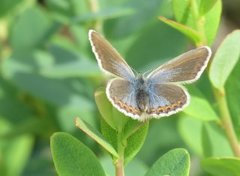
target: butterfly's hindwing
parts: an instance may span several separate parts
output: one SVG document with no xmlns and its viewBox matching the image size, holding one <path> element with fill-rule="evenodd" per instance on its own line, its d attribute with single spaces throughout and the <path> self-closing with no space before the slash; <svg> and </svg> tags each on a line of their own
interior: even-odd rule
<svg viewBox="0 0 240 176">
<path fill-rule="evenodd" d="M 149 107 L 146 113 L 150 116 L 156 117 L 156 118 L 173 114 L 181 110 L 186 106 L 188 105 L 189 101 L 189 96 L 187 92 L 184 88 L 174 84 L 153 84 L 149 90 Z"/>
<path fill-rule="evenodd" d="M 89 32 L 89 39 L 100 68 L 104 71 L 112 74 L 118 77 L 109 81 L 107 85 L 106 92 L 108 98 L 112 105 L 127 116 L 143 121 L 152 117 L 157 118 L 174 114 L 181 110 L 189 104 L 189 96 L 187 91 L 179 84 L 184 83 L 189 83 L 197 80 L 201 75 L 206 67 L 211 55 L 211 51 L 209 47 L 205 46 L 189 51 L 164 64 L 153 71 L 145 77 L 146 73 L 142 75 L 134 74 L 133 70 L 109 42 L 100 35 L 91 29 Z"/>
<path fill-rule="evenodd" d="M 135 119 L 139 118 L 141 116 L 141 112 L 138 107 L 136 100 L 136 93 L 132 83 L 126 80 L 125 80 L 117 78 L 109 81 L 106 91 L 108 99 L 109 99 L 114 106 L 115 107 L 126 115 L 131 117 Z"/>
</svg>

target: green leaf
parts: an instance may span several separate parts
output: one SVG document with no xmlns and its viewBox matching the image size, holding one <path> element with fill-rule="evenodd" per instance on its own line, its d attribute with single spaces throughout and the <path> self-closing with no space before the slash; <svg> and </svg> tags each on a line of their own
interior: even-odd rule
<svg viewBox="0 0 240 176">
<path fill-rule="evenodd" d="M 216 34 L 217 33 L 220 22 L 222 9 L 222 1 L 220 0 L 216 0 L 216 2 L 211 2 L 215 0 L 203 0 L 201 1 L 206 1 L 206 4 L 208 4 L 208 7 L 205 7 L 205 11 L 208 10 L 204 15 L 205 16 L 200 16 L 199 21 L 200 26 L 202 22 L 204 30 L 204 32 L 203 30 L 205 37 L 206 35 L 207 43 L 205 44 L 211 45 L 213 42 L 215 38 Z M 200 31 L 202 30 L 200 29 L 199 29 Z"/>
<path fill-rule="evenodd" d="M 52 135 L 51 138 L 50 145 L 51 143 L 51 150 L 56 170 L 57 170 L 58 175 L 63 176 L 93 176 L 91 175 L 105 176 L 105 175 L 104 171 L 97 158 L 91 150 L 86 146 L 78 140 L 72 136 L 66 133 L 60 132 L 59 132 Z"/>
<path fill-rule="evenodd" d="M 201 136 L 202 142 L 203 152 L 205 157 L 215 156 L 219 156 L 224 157 L 233 156 L 233 153 L 230 145 L 225 133 L 222 128 L 217 125 L 217 124 L 213 122 L 211 123 L 204 123 L 202 127 L 202 132 Z M 220 146 L 222 147 L 219 147 Z"/>
<path fill-rule="evenodd" d="M 192 150 L 200 156 L 202 156 L 204 155 L 202 143 L 202 133 L 203 121 L 201 121 L 197 119 L 192 118 L 188 116 L 182 115 L 180 119 L 179 120 L 178 127 L 183 140 Z"/>
<path fill-rule="evenodd" d="M 155 162 L 153 166 L 150 169 L 145 176 L 165 176 L 170 175 L 183 176 L 187 176 L 189 175 L 190 163 L 190 157 L 188 153 L 185 149 L 173 149 L 165 154 Z"/>
<path fill-rule="evenodd" d="M 180 0 L 174 0 L 172 1 L 173 11 L 176 19 L 179 23 L 184 24 L 194 29 L 196 29 L 196 23 L 197 13 L 194 14 L 194 11 L 196 11 L 196 9 L 193 9 L 193 3 L 196 3 L 196 1 L 184 0 L 178 1 Z"/>
<path fill-rule="evenodd" d="M 10 43 L 14 50 L 20 52 L 29 52 L 29 50 L 33 49 L 40 45 L 43 41 L 49 37 L 50 33 L 49 34 L 50 26 L 50 21 L 47 17 L 43 12 L 43 11 L 37 8 L 30 8 L 20 15 L 19 19 L 12 25 L 12 27 L 10 35 Z"/>
<path fill-rule="evenodd" d="M 202 121 L 188 117 L 183 115 L 179 122 L 179 129 L 183 139 L 186 143 L 193 150 L 199 155 L 202 156 L 233 156 L 233 154 L 231 148 L 224 132 L 223 129 L 214 122 L 210 122 L 206 123 Z"/>
<path fill-rule="evenodd" d="M 240 112 L 239 104 L 240 100 L 240 96 L 236 96 L 240 91 L 239 71 L 240 69 L 240 60 L 239 58 L 238 62 L 235 67 L 226 83 L 226 96 L 228 104 L 228 107 L 230 111 L 234 127 L 235 131 L 236 129 L 236 133 L 240 138 L 240 120 L 239 116 Z"/>
<path fill-rule="evenodd" d="M 57 64 L 49 67 L 45 67 L 40 70 L 40 73 L 44 76 L 51 78 L 63 78 L 82 77 L 98 77 L 100 73 L 98 67 L 97 69 L 97 64 L 91 61 L 87 60 L 77 60 L 79 61 L 74 61 L 62 64 Z"/>
<path fill-rule="evenodd" d="M 203 160 L 202 160 L 201 164 L 202 164 L 203 169 L 210 174 L 216 176 L 239 176 L 240 170 L 240 159 L 238 158 L 208 158 Z"/>
<path fill-rule="evenodd" d="M 217 115 L 209 103 L 206 99 L 194 96 L 191 96 L 190 104 L 189 106 L 185 108 L 183 112 L 187 114 L 190 117 L 196 118 L 200 120 L 206 121 L 210 121 L 213 120 L 218 121 L 219 119 Z"/>
<path fill-rule="evenodd" d="M 210 10 L 212 9 L 210 8 L 214 8 L 213 7 L 218 0 L 201 0 L 199 8 L 200 15 L 204 15 Z"/>
<path fill-rule="evenodd" d="M 109 126 L 104 119 L 101 119 L 101 132 L 104 137 L 114 148 L 116 151 L 118 148 L 118 132 L 110 126 Z"/>
<path fill-rule="evenodd" d="M 215 37 L 219 24 L 220 20 L 222 7 L 221 2 L 221 0 L 216 0 L 216 2 L 211 2 L 215 0 L 207 1 L 209 0 L 202 0 L 201 2 L 197 1 L 185 0 L 178 1 L 180 0 L 173 0 L 173 6 L 174 14 L 176 19 L 179 23 L 184 24 L 199 32 L 201 35 L 201 43 L 207 44 L 210 45 L 213 41 Z M 202 1 L 206 1 L 207 2 L 202 2 Z M 195 43 L 195 44 L 199 44 L 199 43 Z"/>
<path fill-rule="evenodd" d="M 173 147 L 173 140 L 175 144 L 175 145 L 182 146 L 184 145 L 181 137 L 177 128 L 177 122 L 179 118 L 173 116 L 170 118 L 153 119 L 150 121 L 148 133 L 144 144 L 137 156 L 137 158 L 138 158 L 142 160 L 149 165 L 151 165 L 161 156 L 171 148 Z M 157 137 L 156 139 L 156 135 L 157 133 Z"/>
<path fill-rule="evenodd" d="M 95 100 L 99 111 L 101 115 L 107 124 L 113 128 L 113 129 L 117 129 L 114 118 L 113 113 L 113 108 L 114 108 L 108 100 L 104 91 L 105 90 L 97 90 L 95 93 Z"/>
<path fill-rule="evenodd" d="M 19 95 L 17 89 L 9 82 L 6 79 L 0 78 L 0 116 L 6 119 L 12 124 L 17 125 L 22 124 L 20 123 L 24 121 L 27 119 L 32 119 L 33 113 L 31 109 L 27 104 L 21 102 L 23 101 L 19 99 Z M 14 108 L 14 112 L 13 110 Z"/>
<path fill-rule="evenodd" d="M 74 128 L 75 126 L 68 122 L 72 122 L 63 117 L 68 117 L 72 115 L 73 118 L 77 114 L 84 114 L 84 118 L 91 120 L 96 119 L 93 115 L 95 112 L 93 101 L 87 96 L 93 93 L 93 88 L 89 81 L 83 80 L 76 80 L 72 79 L 70 80 L 64 79 L 64 80 L 48 78 L 39 75 L 38 71 L 45 67 L 51 67 L 52 63 L 56 63 L 60 61 L 65 55 L 65 59 L 70 60 L 69 55 L 73 57 L 71 52 L 66 52 L 62 47 L 62 50 L 56 50 L 52 51 L 55 57 L 51 57 L 45 52 L 38 52 L 38 50 L 32 53 L 25 55 L 21 55 L 14 54 L 11 58 L 5 59 L 1 65 L 2 75 L 9 81 L 17 87 L 31 95 L 55 106 L 61 107 L 58 111 L 59 123 L 61 119 L 64 123 L 60 124 L 62 127 L 67 125 Z M 60 55 L 63 57 L 58 57 Z"/>
<path fill-rule="evenodd" d="M 125 164 L 127 163 L 134 158 L 134 157 L 139 151 L 143 145 L 144 143 L 148 132 L 149 122 L 139 122 L 135 120 L 130 119 L 127 123 L 125 127 L 125 130 L 128 130 L 129 133 L 130 129 L 132 130 L 132 134 L 125 140 L 127 140 L 126 142 L 127 146 L 126 146 L 124 155 L 125 159 Z"/>
<path fill-rule="evenodd" d="M 14 127 L 5 119 L 1 117 L 0 120 L 0 146 L 1 160 L 0 171 L 0 175 L 13 175 L 11 176 L 18 175 L 22 175 L 22 173 L 30 157 L 31 153 L 34 143 L 34 139 L 32 135 L 26 134 L 22 135 L 20 134 L 17 136 L 10 136 L 6 138 L 3 138 L 3 135 L 5 135 L 10 132 L 14 130 Z"/>
<path fill-rule="evenodd" d="M 61 80 L 57 80 L 49 79 L 45 78 L 33 73 L 32 74 L 19 72 L 18 74 L 14 74 L 14 76 L 12 80 L 11 81 L 20 88 L 26 91 L 30 94 L 54 105 L 59 106 L 63 106 L 71 104 L 74 105 L 81 105 L 83 111 L 87 110 L 92 111 L 93 107 L 93 106 L 92 102 L 91 102 L 83 96 L 78 95 L 72 91 L 70 86 L 65 83 Z M 71 101 L 66 101 L 70 98 L 68 97 L 72 97 Z M 44 85 L 46 86 L 41 86 Z"/>
<path fill-rule="evenodd" d="M 66 23 L 69 24 L 73 17 L 76 16 L 84 15 L 84 14 L 89 12 L 89 8 L 87 4 L 83 1 L 76 1 L 72 0 L 68 1 L 64 0 L 49 0 L 45 2 L 46 5 L 49 10 L 48 12 L 52 14 L 50 15 L 55 18 L 58 21 L 62 23 Z"/>
<path fill-rule="evenodd" d="M 15 7 L 20 3 L 22 3 L 20 2 L 24 0 L 1 0 L 0 13 L 0 17 L 6 15 L 8 13 Z"/>
<path fill-rule="evenodd" d="M 95 130 L 89 125 L 85 122 L 79 118 L 76 118 L 75 121 L 76 126 L 84 132 L 90 137 L 96 141 L 98 143 L 106 150 L 110 153 L 117 158 L 118 156 L 118 155 L 115 149 L 104 139 L 103 140 L 103 136 Z"/>
<path fill-rule="evenodd" d="M 239 44 L 240 38 L 240 30 L 236 30 L 227 36 L 221 44 L 216 53 L 211 64 L 209 72 L 209 77 L 211 82 L 214 87 L 220 90 L 223 90 L 226 81 L 231 73 L 231 72 L 239 59 L 240 55 L 240 48 Z"/>
<path fill-rule="evenodd" d="M 200 41 L 201 37 L 199 33 L 193 29 L 180 23 L 173 21 L 164 17 L 159 17 L 159 19 L 170 26 L 174 28 L 182 33 L 190 39 L 195 43 L 198 43 Z"/>
<path fill-rule="evenodd" d="M 47 51 L 34 51 L 34 56 L 38 58 L 34 59 L 36 60 L 36 64 L 38 64 L 40 68 L 39 69 L 39 73 L 44 76 L 46 77 L 59 79 L 60 78 L 74 78 L 79 77 L 84 78 L 88 77 L 98 79 L 101 75 L 99 69 L 95 60 L 93 61 L 89 58 L 84 55 L 83 52 L 79 52 L 79 48 L 74 44 L 70 42 L 66 38 L 60 37 L 55 37 L 53 41 L 52 39 Z M 89 46 L 89 41 L 86 41 L 87 42 L 87 46 Z M 82 36 L 80 40 L 83 40 Z M 85 42 L 85 41 L 81 41 L 82 42 L 86 43 Z M 82 43 L 80 44 L 83 45 Z"/>
<path fill-rule="evenodd" d="M 124 128 L 123 130 L 118 132 L 118 131 L 110 127 L 108 123 L 104 120 L 101 121 L 101 129 L 102 133 L 109 143 L 117 150 L 118 145 L 123 145 L 124 150 L 124 154 L 125 164 L 126 164 L 131 160 L 132 160 L 134 156 L 138 153 L 142 146 L 145 140 L 148 130 L 149 123 L 147 122 L 143 123 L 132 119 L 128 119 L 127 123 L 123 126 Z M 119 141 L 118 138 L 121 137 Z M 121 133 L 121 135 L 117 134 Z"/>
<path fill-rule="evenodd" d="M 146 123 L 139 122 L 135 120 L 133 120 L 129 117 L 127 117 L 116 109 L 111 104 L 108 100 L 103 90 L 99 90 L 95 92 L 95 97 L 98 108 L 103 118 L 101 125 L 101 129 L 102 133 L 105 137 L 111 144 L 116 150 L 118 145 L 124 145 L 125 151 L 124 155 L 125 159 L 125 163 L 128 163 L 138 152 L 142 146 L 145 140 L 148 129 L 148 122 Z M 121 139 L 118 138 L 121 137 L 117 134 L 120 134 L 123 133 Z M 121 142 L 121 144 L 117 143 Z"/>
</svg>

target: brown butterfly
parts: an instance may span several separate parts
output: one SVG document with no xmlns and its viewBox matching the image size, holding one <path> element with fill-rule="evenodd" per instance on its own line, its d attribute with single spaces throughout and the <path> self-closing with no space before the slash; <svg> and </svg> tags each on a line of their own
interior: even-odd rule
<svg viewBox="0 0 240 176">
<path fill-rule="evenodd" d="M 103 71 L 114 75 L 116 78 L 110 80 L 107 85 L 106 90 L 107 97 L 114 107 L 127 116 L 142 121 L 153 117 L 158 118 L 176 113 L 180 111 L 189 104 L 190 97 L 186 89 L 180 84 L 194 82 L 200 77 L 206 67 L 211 56 L 211 50 L 209 47 L 205 46 L 195 49 L 189 51 L 160 66 L 148 74 L 142 74 L 134 73 L 131 68 L 121 56 L 106 39 L 93 30 L 89 30 L 89 39 L 94 53 L 98 62 L 99 66 Z"/>
</svg>

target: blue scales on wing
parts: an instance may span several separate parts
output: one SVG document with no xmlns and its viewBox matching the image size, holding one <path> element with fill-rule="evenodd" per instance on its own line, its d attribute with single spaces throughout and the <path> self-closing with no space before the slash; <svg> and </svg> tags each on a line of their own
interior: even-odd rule
<svg viewBox="0 0 240 176">
<path fill-rule="evenodd" d="M 149 107 L 146 113 L 154 117 L 158 117 L 170 115 L 175 113 L 182 109 L 182 108 L 188 104 L 189 95 L 188 94 L 183 88 L 177 85 L 173 84 L 151 84 L 149 87 Z"/>
<path fill-rule="evenodd" d="M 139 118 L 142 112 L 139 109 L 136 100 L 136 91 L 133 84 L 130 82 L 129 81 L 118 78 L 117 78 L 110 81 L 107 86 L 107 95 L 109 99 L 115 107 L 125 114 L 125 115 L 130 116 L 134 118 Z"/>
</svg>

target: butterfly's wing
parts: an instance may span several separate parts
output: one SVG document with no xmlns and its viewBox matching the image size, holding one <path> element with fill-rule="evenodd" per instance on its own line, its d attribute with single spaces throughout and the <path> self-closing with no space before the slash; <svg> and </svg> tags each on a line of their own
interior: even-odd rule
<svg viewBox="0 0 240 176">
<path fill-rule="evenodd" d="M 129 116 L 135 119 L 137 119 L 140 117 L 141 113 L 137 105 L 135 95 L 135 88 L 134 88 L 132 83 L 126 80 L 120 79 L 121 78 L 117 78 L 110 80 L 108 83 L 106 91 L 107 95 L 108 98 L 115 108 L 116 108 L 127 116 Z"/>
<path fill-rule="evenodd" d="M 149 89 L 149 106 L 146 112 L 148 116 L 151 116 L 156 118 L 164 116 L 170 116 L 168 115 L 174 114 L 181 110 L 186 106 L 188 105 L 189 101 L 189 95 L 186 90 L 182 87 L 174 84 L 152 84 Z"/>
<path fill-rule="evenodd" d="M 153 82 L 154 83 L 178 82 L 183 83 L 187 83 L 192 82 L 198 79 L 199 78 L 206 67 L 211 55 L 211 51 L 209 47 L 206 46 L 195 49 L 191 50 L 181 55 L 161 66 L 155 70 L 153 71 L 147 76 L 148 80 Z"/>
<path fill-rule="evenodd" d="M 89 38 L 92 48 L 93 51 L 95 55 L 99 65 L 102 70 L 109 73 L 114 74 L 114 75 L 125 79 L 130 80 L 134 78 L 134 73 L 126 62 L 121 56 L 108 41 L 101 36 L 96 32 L 94 30 L 90 30 L 89 33 Z"/>
</svg>

